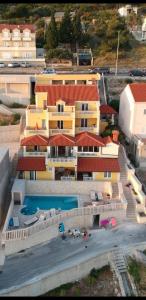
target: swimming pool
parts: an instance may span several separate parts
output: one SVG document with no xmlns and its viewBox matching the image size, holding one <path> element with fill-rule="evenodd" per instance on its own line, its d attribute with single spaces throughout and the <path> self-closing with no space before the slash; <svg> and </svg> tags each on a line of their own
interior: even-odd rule
<svg viewBox="0 0 146 300">
<path fill-rule="evenodd" d="M 22 208 L 21 213 L 29 215 L 33 213 L 29 213 L 29 211 L 34 211 L 39 208 L 39 209 L 44 210 L 48 210 L 52 208 L 64 210 L 68 210 L 79 207 L 78 206 L 78 201 L 77 196 L 30 196 L 26 195 L 24 199 L 24 203 L 23 204 L 27 207 Z"/>
</svg>

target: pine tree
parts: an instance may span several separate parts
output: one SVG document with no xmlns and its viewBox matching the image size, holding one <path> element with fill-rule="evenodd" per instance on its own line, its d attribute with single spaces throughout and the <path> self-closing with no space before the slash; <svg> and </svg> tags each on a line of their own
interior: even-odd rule
<svg viewBox="0 0 146 300">
<path fill-rule="evenodd" d="M 73 37 L 76 44 L 76 51 L 77 49 L 79 44 L 82 39 L 82 27 L 81 23 L 80 16 L 79 14 L 76 14 L 73 20 Z"/>
<path fill-rule="evenodd" d="M 51 15 L 51 20 L 49 25 L 46 31 L 45 40 L 46 38 L 46 43 L 45 48 L 48 49 L 53 49 L 57 47 L 58 45 L 58 33 L 56 24 L 54 15 L 54 11 Z"/>
<path fill-rule="evenodd" d="M 60 25 L 59 35 L 59 39 L 61 43 L 71 43 L 73 39 L 73 29 L 70 13 L 68 10 L 66 10 L 64 16 Z"/>
</svg>

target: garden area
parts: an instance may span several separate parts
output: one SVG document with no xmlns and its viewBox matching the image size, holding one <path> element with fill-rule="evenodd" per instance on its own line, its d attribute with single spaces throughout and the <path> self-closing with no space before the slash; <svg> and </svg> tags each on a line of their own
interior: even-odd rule
<svg viewBox="0 0 146 300">
<path fill-rule="evenodd" d="M 118 280 L 113 279 L 113 274 L 108 264 L 100 269 L 96 269 L 94 268 L 91 270 L 89 275 L 82 279 L 75 282 L 65 284 L 43 295 L 43 296 L 47 297 L 58 296 L 72 297 L 70 296 L 93 296 L 102 297 L 119 296 L 121 295 L 119 285 L 117 281 Z"/>
<path fill-rule="evenodd" d="M 20 116 L 21 117 L 19 113 L 16 113 L 12 115 L 5 115 L 0 113 L 0 126 L 16 125 L 19 124 L 20 120 Z"/>
</svg>

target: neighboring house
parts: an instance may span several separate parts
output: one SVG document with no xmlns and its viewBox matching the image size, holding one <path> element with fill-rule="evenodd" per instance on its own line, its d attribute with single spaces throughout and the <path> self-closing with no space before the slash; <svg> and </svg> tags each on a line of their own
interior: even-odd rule
<svg viewBox="0 0 146 300">
<path fill-rule="evenodd" d="M 30 24 L 22 24 L 18 25 L 10 24 L 0 24 L 0 60 L 4 60 L 19 59 L 23 60 L 24 59 L 36 59 L 36 40 L 35 29 L 34 25 Z"/>
<path fill-rule="evenodd" d="M 120 126 L 122 130 L 128 138 L 130 142 L 132 147 L 131 148 L 135 158 L 138 163 L 143 164 L 145 159 L 143 160 L 145 156 L 146 140 L 146 89 L 146 83 L 133 83 L 128 85 L 127 85 L 123 91 L 120 96 L 119 121 L 119 126 Z"/>
<path fill-rule="evenodd" d="M 3 214 L 3 210 L 4 204 L 6 200 L 5 195 L 6 197 L 6 192 L 8 187 L 9 171 L 9 152 L 8 148 L 2 147 L 0 147 L 0 223 L 1 225 Z"/>
<path fill-rule="evenodd" d="M 53 81 L 53 75 L 38 75 L 36 79 L 36 86 L 35 90 L 36 96 L 36 104 L 32 106 L 28 106 L 26 110 L 26 128 L 24 132 L 25 136 L 21 141 L 22 155 L 19 159 L 17 167 L 18 174 L 18 178 L 22 178 L 34 180 L 96 180 L 116 182 L 120 180 L 120 170 L 118 160 L 118 152 L 119 146 L 114 134 L 113 139 L 110 137 L 103 138 L 99 136 L 100 116 L 100 100 L 97 81 L 101 77 L 97 74 L 56 74 Z"/>
<path fill-rule="evenodd" d="M 135 6 L 129 5 L 125 5 L 127 6 L 124 6 L 118 9 L 118 11 L 121 17 L 126 17 L 132 13 L 138 14 L 137 13 L 138 8 Z"/>
<path fill-rule="evenodd" d="M 54 16 L 55 18 L 56 23 L 60 23 L 62 20 L 64 16 L 64 12 L 55 12 Z M 48 24 L 51 22 L 51 16 L 49 17 L 44 17 L 45 23 Z M 75 12 L 70 12 L 71 19 L 72 18 L 75 16 Z"/>
</svg>

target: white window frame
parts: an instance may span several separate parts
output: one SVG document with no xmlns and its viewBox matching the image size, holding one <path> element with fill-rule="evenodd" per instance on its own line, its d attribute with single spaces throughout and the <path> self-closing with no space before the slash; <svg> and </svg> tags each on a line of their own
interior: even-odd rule
<svg viewBox="0 0 146 300">
<path fill-rule="evenodd" d="M 105 173 L 104 171 L 104 178 L 112 178 L 112 172 L 110 172 L 106 171 Z"/>
<path fill-rule="evenodd" d="M 146 114 L 146 109 L 144 109 L 144 114 Z"/>
</svg>

